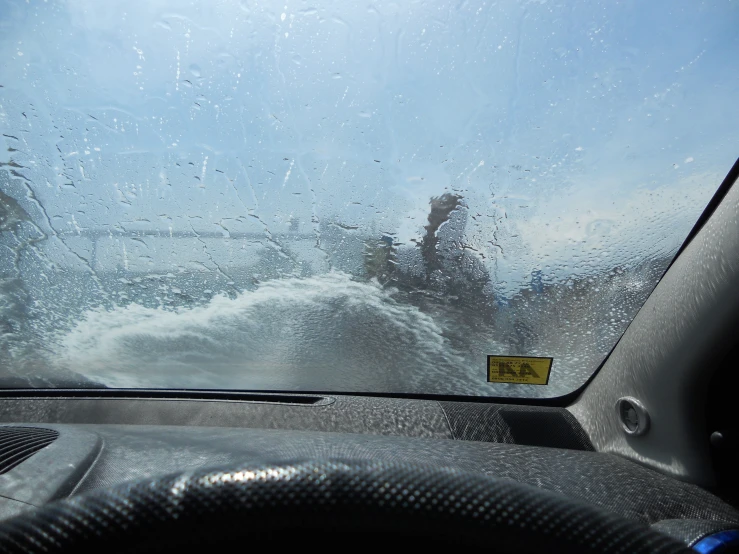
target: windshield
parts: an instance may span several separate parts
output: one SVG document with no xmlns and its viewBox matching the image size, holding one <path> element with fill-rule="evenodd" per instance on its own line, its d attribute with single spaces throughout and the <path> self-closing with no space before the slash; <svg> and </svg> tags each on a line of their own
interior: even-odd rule
<svg viewBox="0 0 739 554">
<path fill-rule="evenodd" d="M 532 397 L 555 397 L 578 389 L 598 367 L 648 297 L 735 158 L 739 136 L 735 106 L 739 82 L 739 12 L 735 2 L 653 1 L 354 2 L 118 0 L 0 1 L 0 387 L 130 387 L 322 391 Z"/>
</svg>

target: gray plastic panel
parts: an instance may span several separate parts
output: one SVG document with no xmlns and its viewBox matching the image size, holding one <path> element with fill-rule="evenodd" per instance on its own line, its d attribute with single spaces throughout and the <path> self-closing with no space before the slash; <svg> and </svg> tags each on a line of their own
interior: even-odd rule
<svg viewBox="0 0 739 554">
<path fill-rule="evenodd" d="M 581 450 L 594 450 L 587 436 L 575 417 L 563 408 L 456 402 L 439 402 L 446 415 L 455 439 L 530 445 L 535 446 L 576 449 Z"/>
<path fill-rule="evenodd" d="M 35 508 L 34 506 L 10 499 L 0 497 L 0 520 L 8 518 Z"/>
<path fill-rule="evenodd" d="M 154 425 L 205 426 L 308 430 L 437 438 L 452 438 L 451 430 L 438 403 L 434 401 L 365 397 L 335 396 L 332 403 L 308 405 L 275 404 L 225 400 L 198 400 L 115 398 L 4 398 L 0 404 L 0 422 L 51 423 L 81 424 L 96 423 Z"/>
<path fill-rule="evenodd" d="M 703 405 L 708 382 L 727 351 L 736 343 L 739 324 L 739 186 L 734 185 L 709 219 L 674 263 L 647 300 L 600 371 L 570 410 L 579 420 L 597 450 L 617 453 L 677 477 L 706 486 L 714 484 Z M 650 413 L 651 428 L 643 437 L 629 437 L 623 432 L 615 409 L 616 401 L 625 395 L 638 399 Z"/>
<path fill-rule="evenodd" d="M 51 500 L 68 496 L 89 469 L 101 450 L 102 442 L 99 436 L 92 432 L 73 427 L 53 425 L 27 425 L 34 427 L 40 427 L 57 430 L 60 436 L 53 442 L 5 474 L 0 475 L 0 496 L 34 506 L 40 506 Z"/>
</svg>

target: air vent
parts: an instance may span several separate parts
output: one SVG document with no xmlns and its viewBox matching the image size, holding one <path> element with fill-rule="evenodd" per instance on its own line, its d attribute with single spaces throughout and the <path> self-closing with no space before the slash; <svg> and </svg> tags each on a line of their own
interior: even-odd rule
<svg viewBox="0 0 739 554">
<path fill-rule="evenodd" d="M 39 451 L 53 442 L 60 435 L 57 431 L 46 429 L 30 427 L 0 427 L 0 474 L 6 473 Z"/>
</svg>

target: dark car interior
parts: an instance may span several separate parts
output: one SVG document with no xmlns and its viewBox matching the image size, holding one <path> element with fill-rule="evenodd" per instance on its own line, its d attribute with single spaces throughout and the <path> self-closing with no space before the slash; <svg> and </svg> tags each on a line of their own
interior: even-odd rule
<svg viewBox="0 0 739 554">
<path fill-rule="evenodd" d="M 739 554 L 739 162 L 736 157 L 737 2 L 649 2 L 445 1 L 298 2 L 137 0 L 0 0 L 0 553 L 311 551 L 321 549 L 522 553 Z"/>
</svg>

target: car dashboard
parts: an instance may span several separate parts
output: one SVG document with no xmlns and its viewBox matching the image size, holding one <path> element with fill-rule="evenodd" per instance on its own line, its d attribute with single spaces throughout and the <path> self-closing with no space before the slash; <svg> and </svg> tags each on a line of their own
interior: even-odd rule
<svg viewBox="0 0 739 554">
<path fill-rule="evenodd" d="M 329 459 L 401 462 L 456 469 L 519 482 L 581 500 L 631 520 L 644 522 L 691 545 L 705 536 L 739 526 L 739 511 L 706 489 L 667 476 L 615 454 L 596 452 L 577 420 L 565 407 L 340 395 L 179 393 L 82 391 L 22 392 L 3 398 L 0 407 L 0 517 L 10 517 L 56 500 L 141 479 L 210 467 L 223 467 L 235 464 Z"/>
</svg>

